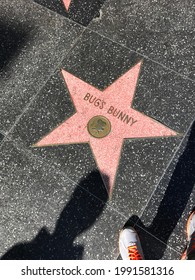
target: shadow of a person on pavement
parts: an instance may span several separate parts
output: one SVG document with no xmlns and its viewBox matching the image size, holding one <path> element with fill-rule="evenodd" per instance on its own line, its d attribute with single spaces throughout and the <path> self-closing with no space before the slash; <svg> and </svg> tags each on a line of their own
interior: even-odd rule
<svg viewBox="0 0 195 280">
<path fill-rule="evenodd" d="M 195 185 L 195 121 L 191 128 L 190 134 L 188 139 L 187 144 L 183 153 L 180 157 L 176 166 L 173 173 L 158 209 L 157 213 L 149 227 L 145 226 L 139 217 L 135 216 L 130 217 L 128 221 L 125 226 L 134 226 L 140 237 L 140 238 L 144 253 L 146 259 L 161 259 L 163 256 L 166 249 L 168 240 L 170 236 L 177 224 L 182 215 L 182 214 L 186 207 L 190 196 L 192 192 Z M 152 198 L 154 202 L 159 200 L 159 192 L 155 192 Z M 142 215 L 148 215 L 145 211 L 147 211 L 146 209 Z M 163 178 L 159 185 L 163 184 Z M 181 248 L 181 254 L 182 252 L 184 248 Z M 189 213 L 190 211 L 193 209 L 189 209 Z M 160 244 L 159 240 L 162 241 Z M 156 238 L 152 237 L 155 236 Z"/>
<path fill-rule="evenodd" d="M 8 66 L 11 61 L 17 58 L 17 57 L 21 52 L 25 45 L 29 40 L 29 35 L 27 30 L 31 29 L 29 28 L 31 27 L 19 25 L 21 24 L 15 25 L 10 23 L 10 21 L 8 25 L 0 20 L 0 72 L 4 70 L 8 70 Z"/>
<path fill-rule="evenodd" d="M 24 260 L 40 260 L 44 259 L 51 260 L 63 260 L 82 259 L 84 247 L 80 245 L 74 245 L 74 241 L 77 236 L 91 227 L 102 212 L 108 199 L 108 193 L 102 182 L 101 176 L 98 171 L 93 171 L 84 179 L 82 179 L 71 196 L 70 200 L 63 210 L 58 220 L 53 234 L 49 233 L 46 228 L 42 228 L 35 238 L 29 242 L 17 244 L 10 249 L 1 259 Z"/>
</svg>

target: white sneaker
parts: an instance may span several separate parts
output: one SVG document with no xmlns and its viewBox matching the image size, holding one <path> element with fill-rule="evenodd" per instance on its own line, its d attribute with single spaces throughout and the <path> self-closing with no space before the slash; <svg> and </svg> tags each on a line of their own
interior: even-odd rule
<svg viewBox="0 0 195 280">
<path fill-rule="evenodd" d="M 121 256 L 123 260 L 143 260 L 144 258 L 143 252 L 141 246 L 141 245 L 137 232 L 131 227 L 129 227 L 122 230 L 119 237 L 119 248 Z"/>
</svg>

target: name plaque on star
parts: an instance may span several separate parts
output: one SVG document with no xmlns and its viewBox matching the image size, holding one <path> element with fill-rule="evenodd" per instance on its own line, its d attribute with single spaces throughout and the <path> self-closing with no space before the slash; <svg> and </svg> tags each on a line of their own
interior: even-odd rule
<svg viewBox="0 0 195 280">
<path fill-rule="evenodd" d="M 104 100 L 100 99 L 89 93 L 88 93 L 84 96 L 84 100 L 91 104 L 93 104 L 96 108 L 97 106 L 100 110 L 104 110 L 106 114 L 111 115 L 115 117 L 124 123 L 131 126 L 135 124 L 139 120 L 136 120 L 132 117 L 130 116 L 125 112 L 119 109 L 114 107 L 114 106 L 107 105 L 107 104 Z"/>
<path fill-rule="evenodd" d="M 48 134 L 39 141 L 34 146 L 39 147 L 55 145 L 63 145 L 81 143 L 89 143 L 102 178 L 110 196 L 114 186 L 117 169 L 118 167 L 124 139 L 128 139 L 175 136 L 178 134 L 170 128 L 154 119 L 133 108 L 133 102 L 135 91 L 137 86 L 142 62 L 139 62 L 119 78 L 112 84 L 102 91 L 84 81 L 70 73 L 62 69 L 62 75 L 65 82 L 65 86 L 69 92 L 76 111 L 73 115 Z"/>
</svg>

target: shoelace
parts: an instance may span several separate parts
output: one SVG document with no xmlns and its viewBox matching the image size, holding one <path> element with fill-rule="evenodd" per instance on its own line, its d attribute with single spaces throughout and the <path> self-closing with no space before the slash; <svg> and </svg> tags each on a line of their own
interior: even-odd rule
<svg viewBox="0 0 195 280">
<path fill-rule="evenodd" d="M 132 245 L 134 246 L 129 246 L 128 249 L 129 259 L 132 260 L 142 260 L 142 258 L 138 250 L 136 245 Z"/>
</svg>

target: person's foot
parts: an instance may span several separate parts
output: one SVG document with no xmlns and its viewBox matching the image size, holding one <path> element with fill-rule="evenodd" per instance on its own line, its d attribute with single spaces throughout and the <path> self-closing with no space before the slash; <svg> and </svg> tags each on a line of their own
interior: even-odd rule
<svg viewBox="0 0 195 280">
<path fill-rule="evenodd" d="M 119 248 L 121 256 L 123 260 L 143 260 L 144 258 L 143 252 L 141 246 L 141 245 L 137 232 L 131 227 L 129 227 L 122 230 L 119 237 Z"/>
<path fill-rule="evenodd" d="M 190 215 L 187 221 L 186 229 L 187 241 L 188 243 L 184 252 L 182 255 L 181 259 L 184 260 L 188 259 L 190 255 L 192 252 L 193 251 L 195 255 L 195 211 L 193 211 Z"/>
</svg>

